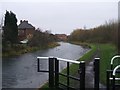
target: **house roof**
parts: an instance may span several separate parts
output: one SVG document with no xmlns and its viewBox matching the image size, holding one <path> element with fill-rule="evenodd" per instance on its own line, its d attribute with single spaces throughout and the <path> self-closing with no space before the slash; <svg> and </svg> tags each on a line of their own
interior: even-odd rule
<svg viewBox="0 0 120 90">
<path fill-rule="evenodd" d="M 29 28 L 36 28 L 34 27 L 30 24 L 29 25 L 28 21 L 23 20 L 25 21 L 20 21 L 20 24 L 18 25 L 18 29 L 22 29 Z"/>
</svg>

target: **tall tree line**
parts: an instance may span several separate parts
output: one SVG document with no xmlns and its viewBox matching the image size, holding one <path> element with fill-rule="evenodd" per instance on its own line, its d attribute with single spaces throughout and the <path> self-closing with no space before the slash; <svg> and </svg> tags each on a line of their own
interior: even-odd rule
<svg viewBox="0 0 120 90">
<path fill-rule="evenodd" d="M 101 25 L 95 28 L 89 29 L 83 30 L 85 29 L 76 29 L 70 34 L 69 39 L 69 40 L 74 41 L 88 42 L 91 43 L 112 43 L 117 44 L 118 40 L 118 22 L 110 22 L 108 23 L 107 23 L 103 25 Z"/>
</svg>

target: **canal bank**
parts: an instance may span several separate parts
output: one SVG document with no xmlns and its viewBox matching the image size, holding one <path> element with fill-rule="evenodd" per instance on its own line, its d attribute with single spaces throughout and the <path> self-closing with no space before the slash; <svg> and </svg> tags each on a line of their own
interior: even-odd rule
<svg viewBox="0 0 120 90">
<path fill-rule="evenodd" d="M 44 84 L 48 79 L 48 74 L 44 73 L 37 72 L 37 56 L 53 56 L 63 58 L 77 60 L 85 54 L 85 53 L 89 51 L 90 50 L 82 47 L 83 46 L 74 45 L 69 43 L 59 42 L 60 46 L 54 48 L 43 50 L 37 51 L 33 53 L 28 53 L 18 56 L 11 58 L 3 58 L 3 63 L 2 61 L 3 69 L 2 77 L 3 81 L 3 88 L 38 88 Z M 41 65 L 42 69 L 48 69 L 48 62 L 46 60 L 42 60 Z M 62 69 L 66 67 L 66 66 L 62 61 L 61 64 L 60 68 Z"/>
<path fill-rule="evenodd" d="M 53 43 L 50 43 L 46 46 L 44 46 L 40 47 L 42 46 L 34 47 L 36 46 L 32 47 L 31 47 L 25 44 L 19 44 L 13 45 L 13 48 L 10 47 L 6 49 L 8 51 L 2 52 L 2 56 L 3 58 L 6 57 L 13 57 L 18 56 L 23 54 L 37 51 L 41 50 L 50 49 L 48 48 L 53 48 L 60 45 L 61 44 L 59 44 L 56 42 L 51 42 Z"/>
</svg>

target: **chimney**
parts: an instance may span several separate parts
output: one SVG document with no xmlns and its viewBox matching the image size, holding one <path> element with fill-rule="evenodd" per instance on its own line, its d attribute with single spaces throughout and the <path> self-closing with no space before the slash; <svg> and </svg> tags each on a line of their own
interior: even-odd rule
<svg viewBox="0 0 120 90">
<path fill-rule="evenodd" d="M 22 23 L 22 20 L 20 20 L 20 23 Z"/>
<path fill-rule="evenodd" d="M 28 23 L 28 20 L 27 20 L 22 21 Z"/>
</svg>

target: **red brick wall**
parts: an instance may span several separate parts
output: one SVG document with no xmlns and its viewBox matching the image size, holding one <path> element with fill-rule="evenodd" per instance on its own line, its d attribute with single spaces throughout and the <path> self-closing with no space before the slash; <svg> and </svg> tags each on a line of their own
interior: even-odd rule
<svg viewBox="0 0 120 90">
<path fill-rule="evenodd" d="M 29 35 L 33 36 L 35 29 L 25 29 L 21 30 L 18 30 L 19 34 L 18 33 L 19 39 L 19 40 L 23 40 L 27 38 L 28 36 Z"/>
</svg>

